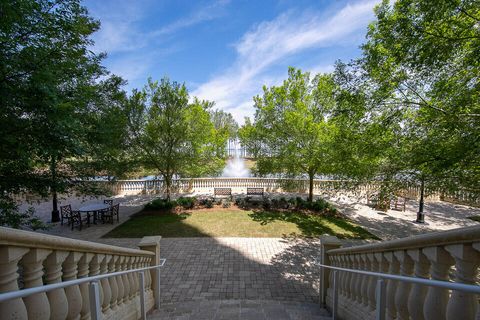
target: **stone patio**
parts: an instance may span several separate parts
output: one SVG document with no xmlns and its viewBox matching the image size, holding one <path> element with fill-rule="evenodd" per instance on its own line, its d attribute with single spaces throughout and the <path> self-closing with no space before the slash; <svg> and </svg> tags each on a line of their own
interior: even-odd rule
<svg viewBox="0 0 480 320">
<path fill-rule="evenodd" d="M 168 259 L 161 276 L 161 310 L 149 314 L 149 319 L 324 319 L 329 313 L 318 305 L 318 286 L 319 270 L 313 265 L 319 253 L 319 241 L 315 239 L 247 238 L 163 238 L 161 242 L 161 257 Z M 416 206 L 414 200 L 408 203 L 406 212 L 389 211 L 385 213 L 380 213 L 357 202 L 347 203 L 338 199 L 331 199 L 348 216 L 361 225 L 384 239 L 398 238 L 410 235 L 477 224 L 466 216 L 480 214 L 480 209 L 439 202 L 426 203 L 427 223 L 423 225 L 413 223 Z M 119 224 L 96 224 L 80 231 L 55 224 L 45 233 L 126 247 L 137 248 L 140 238 L 100 238 Z M 117 199 L 121 203 L 120 212 L 120 223 L 124 222 L 133 214 L 141 210 L 146 199 L 142 197 Z M 345 246 L 356 244 L 362 241 L 344 241 Z M 89 199 L 74 204 L 99 201 L 102 199 Z M 44 213 L 43 218 L 48 217 L 48 212 Z"/>
<path fill-rule="evenodd" d="M 330 320 L 331 318 L 325 309 L 319 308 L 318 304 L 302 302 L 284 302 L 268 300 L 232 300 L 212 301 L 206 300 L 201 302 L 167 303 L 162 305 L 161 310 L 157 310 L 148 315 L 147 318 L 153 320 L 167 319 L 204 320 L 210 319 L 217 320 L 223 319 L 234 320 L 238 319 L 253 320 L 311 320 L 315 319 L 322 320 Z"/>
</svg>

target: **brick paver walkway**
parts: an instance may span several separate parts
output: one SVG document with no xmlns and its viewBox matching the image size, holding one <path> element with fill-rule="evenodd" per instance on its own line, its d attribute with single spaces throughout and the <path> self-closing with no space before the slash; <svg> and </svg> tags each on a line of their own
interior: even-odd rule
<svg viewBox="0 0 480 320">
<path fill-rule="evenodd" d="M 156 310 L 146 317 L 151 320 L 169 320 L 173 319 L 196 320 L 221 320 L 219 319 L 232 320 L 242 319 L 249 320 L 292 320 L 296 319 L 301 320 L 330 320 L 331 318 L 326 310 L 319 307 L 317 303 L 299 302 L 284 302 L 268 300 L 227 300 L 217 301 L 205 300 L 200 302 L 192 301 L 194 302 L 173 303 L 163 304 L 160 310 Z"/>
<path fill-rule="evenodd" d="M 168 260 L 162 271 L 162 301 L 168 303 L 173 302 L 199 300 L 252 299 L 295 301 L 302 302 L 318 302 L 318 270 L 312 265 L 319 252 L 318 240 L 287 240 L 275 238 L 166 238 L 161 240 L 161 256 Z"/>
</svg>

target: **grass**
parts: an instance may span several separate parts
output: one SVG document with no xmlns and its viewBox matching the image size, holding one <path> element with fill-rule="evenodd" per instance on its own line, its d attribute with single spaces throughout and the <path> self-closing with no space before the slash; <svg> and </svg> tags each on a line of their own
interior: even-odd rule
<svg viewBox="0 0 480 320">
<path fill-rule="evenodd" d="M 480 222 L 480 215 L 475 215 L 477 216 L 470 216 L 466 218 L 473 220 L 474 221 Z"/>
<path fill-rule="evenodd" d="M 165 237 L 287 237 L 296 236 L 317 237 L 323 234 L 335 235 L 340 238 L 361 239 L 379 239 L 359 226 L 348 220 L 336 217 L 325 217 L 294 212 L 273 212 L 240 210 L 235 208 L 221 209 L 200 210 L 179 214 L 172 213 L 152 214 L 142 214 L 133 217 L 108 233 L 103 237 L 139 237 L 157 235 Z"/>
</svg>

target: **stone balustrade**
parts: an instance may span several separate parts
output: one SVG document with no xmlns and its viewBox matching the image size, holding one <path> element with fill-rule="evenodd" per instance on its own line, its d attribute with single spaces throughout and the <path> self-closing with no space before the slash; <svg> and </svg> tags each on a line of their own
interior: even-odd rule
<svg viewBox="0 0 480 320">
<path fill-rule="evenodd" d="M 478 274 L 480 263 L 480 226 L 464 228 L 427 234 L 374 244 L 334 249 L 340 246 L 340 242 L 327 238 L 322 240 L 322 260 L 325 264 L 343 268 L 362 270 L 445 281 L 450 281 L 467 284 L 479 284 Z M 480 319 L 479 297 L 474 294 L 393 280 L 386 280 L 386 319 L 424 319 L 428 320 L 449 319 Z M 376 302 L 375 291 L 376 277 L 338 271 L 338 314 L 341 319 L 374 319 Z M 333 304 L 333 287 L 332 272 L 324 268 L 321 289 L 322 301 L 331 309 Z"/>
<path fill-rule="evenodd" d="M 158 265 L 160 252 L 160 237 L 145 237 L 138 246 L 143 250 L 130 249 L 13 229 L 0 227 L 0 293 L 29 288 L 113 272 Z M 77 285 L 31 295 L 26 297 L 9 300 L 0 304 L 0 319 L 77 319 L 90 319 L 90 308 L 87 282 Z M 139 284 L 138 274 L 129 274 L 102 279 L 99 283 L 100 289 L 100 303 L 104 319 L 139 319 L 141 315 Z M 154 296 L 159 295 L 159 288 L 152 287 L 152 277 L 155 271 L 145 273 L 145 283 L 146 311 L 154 306 Z"/>
<path fill-rule="evenodd" d="M 309 181 L 305 179 L 260 178 L 223 178 L 205 178 L 177 179 L 173 181 L 173 189 L 177 192 L 196 192 L 213 193 L 213 188 L 232 188 L 234 193 L 246 193 L 246 188 L 256 187 L 257 188 L 264 188 L 266 192 L 307 192 L 309 187 Z M 154 194 L 163 192 L 164 185 L 162 180 L 120 180 L 110 184 L 113 194 L 122 195 Z M 314 180 L 314 191 L 318 194 L 332 194 L 338 191 L 349 192 L 353 192 L 356 194 L 365 194 L 378 189 L 378 185 L 373 183 L 358 185 L 349 181 L 337 180 Z"/>
<path fill-rule="evenodd" d="M 209 193 L 213 193 L 213 189 L 225 187 L 232 188 L 234 193 L 246 193 L 246 188 L 254 187 L 265 188 L 265 192 L 295 192 L 304 193 L 308 192 L 309 185 L 309 181 L 305 179 L 265 178 L 256 178 L 252 177 L 244 178 L 228 178 L 219 177 L 215 178 L 203 178 L 177 179 L 173 181 L 173 188 L 175 192 L 182 193 L 190 192 Z M 315 194 L 326 195 L 334 195 L 340 193 L 362 197 L 368 194 L 379 190 L 380 186 L 379 182 L 358 183 L 347 180 L 323 180 L 315 179 L 313 185 Z M 164 186 L 162 180 L 120 180 L 113 182 L 102 182 L 110 184 L 111 189 L 114 194 L 119 195 L 156 194 L 163 192 Z M 430 200 L 444 200 L 467 204 L 480 204 L 480 192 L 476 192 L 467 190 L 460 190 L 450 193 L 446 193 L 435 190 L 426 190 L 426 198 Z M 412 184 L 404 187 L 400 193 L 409 198 L 418 198 L 420 193 L 419 186 Z"/>
</svg>

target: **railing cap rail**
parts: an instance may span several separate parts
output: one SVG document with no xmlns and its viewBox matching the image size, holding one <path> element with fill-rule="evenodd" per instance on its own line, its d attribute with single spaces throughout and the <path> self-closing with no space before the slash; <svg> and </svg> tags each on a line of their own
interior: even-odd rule
<svg viewBox="0 0 480 320">
<path fill-rule="evenodd" d="M 322 264 L 318 264 L 318 266 L 338 271 L 347 272 L 377 277 L 384 279 L 387 279 L 419 284 L 429 286 L 439 287 L 451 290 L 456 290 L 460 291 L 473 293 L 480 294 L 480 286 L 468 284 L 436 280 L 398 275 L 375 272 L 352 269 L 336 267 Z"/>
<path fill-rule="evenodd" d="M 368 253 L 420 248 L 427 247 L 466 243 L 480 241 L 480 226 L 472 226 L 444 231 L 430 233 L 404 238 L 383 242 L 363 245 L 345 248 L 333 249 L 326 252 L 329 254 L 348 254 L 370 252 Z"/>
<path fill-rule="evenodd" d="M 106 254 L 132 256 L 154 256 L 153 252 L 143 250 L 126 248 L 80 240 L 56 236 L 49 235 L 41 233 L 22 230 L 13 229 L 5 227 L 0 227 L 0 246 L 11 246 L 48 249 L 65 251 L 88 252 L 100 254 Z"/>
</svg>

